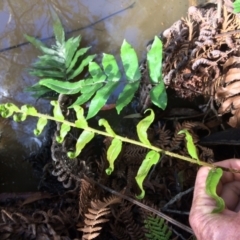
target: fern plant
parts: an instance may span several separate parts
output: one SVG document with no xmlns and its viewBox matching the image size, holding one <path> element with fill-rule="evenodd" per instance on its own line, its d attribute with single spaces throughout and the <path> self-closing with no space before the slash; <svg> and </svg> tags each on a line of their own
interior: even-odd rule
<svg viewBox="0 0 240 240">
<path fill-rule="evenodd" d="M 36 76 L 40 78 L 44 81 L 49 80 L 56 80 L 60 81 L 60 85 L 64 82 L 74 80 L 75 77 L 82 73 L 83 69 L 93 60 L 96 55 L 85 55 L 90 48 L 91 47 L 82 48 L 78 50 L 81 39 L 81 36 L 69 38 L 66 42 L 65 38 L 65 34 L 60 20 L 55 12 L 51 9 L 51 14 L 53 21 L 53 28 L 56 41 L 55 45 L 48 47 L 36 38 L 29 36 L 25 34 L 25 38 L 44 54 L 38 57 L 38 59 L 31 67 L 29 71 L 30 75 Z M 33 92 L 33 96 L 39 97 L 53 90 L 39 83 L 38 83 L 29 88 L 28 86 L 27 91 Z M 73 95 L 75 92 L 72 92 Z M 81 62 L 79 65 L 79 61 Z"/>
<path fill-rule="evenodd" d="M 145 235 L 147 239 L 156 240 L 169 240 L 172 234 L 172 232 L 169 228 L 167 224 L 165 223 L 164 219 L 157 216 L 153 217 L 154 216 L 148 216 L 147 219 L 144 220 L 144 227 L 146 231 Z"/>
<path fill-rule="evenodd" d="M 56 142 L 62 143 L 65 137 L 72 127 L 79 128 L 83 130 L 76 142 L 75 151 L 70 151 L 66 154 L 70 159 L 78 156 L 87 143 L 91 141 L 96 134 L 98 134 L 112 138 L 112 141 L 107 151 L 107 159 L 109 163 L 109 167 L 105 170 L 109 176 L 114 170 L 114 163 L 122 149 L 122 143 L 124 142 L 134 144 L 149 149 L 149 151 L 146 155 L 145 158 L 140 166 L 135 179 L 141 191 L 141 193 L 136 197 L 140 199 L 144 198 L 145 194 L 143 186 L 143 181 L 147 176 L 151 167 L 160 161 L 160 154 L 163 153 L 166 155 L 194 163 L 211 167 L 213 170 L 209 172 L 209 176 L 207 184 L 208 191 L 215 199 L 218 203 L 218 209 L 223 209 L 223 203 L 216 194 L 216 188 L 222 173 L 221 171 L 215 171 L 215 166 L 201 161 L 198 159 L 193 159 L 152 146 L 147 137 L 147 130 L 153 121 L 154 119 L 154 113 L 151 109 L 145 110 L 151 113 L 137 124 L 137 132 L 139 141 L 133 140 L 116 134 L 105 119 L 99 119 L 99 125 L 104 127 L 105 131 L 98 130 L 88 126 L 88 122 L 84 116 L 84 110 L 79 106 L 73 106 L 77 118 L 75 122 L 70 122 L 65 119 L 62 113 L 58 101 L 51 101 L 53 108 L 53 116 L 38 113 L 36 109 L 29 105 L 24 105 L 20 108 L 13 104 L 12 103 L 0 104 L 0 115 L 5 118 L 13 116 L 13 119 L 18 122 L 26 120 L 27 116 L 31 116 L 39 118 L 34 133 L 35 135 L 39 135 L 47 124 L 48 120 L 52 120 L 61 123 L 59 134 L 56 138 Z M 187 144 L 188 152 L 193 151 L 191 144 Z M 193 144 L 193 140 L 189 142 Z"/>
<path fill-rule="evenodd" d="M 56 44 L 49 48 L 35 38 L 25 35 L 28 40 L 44 53 L 32 67 L 31 74 L 42 78 L 37 84 L 29 89 L 44 94 L 52 90 L 56 91 L 57 93 L 69 95 L 76 94 L 80 95 L 76 101 L 72 106 L 76 114 L 76 119 L 75 123 L 65 120 L 57 101 L 50 102 L 54 107 L 52 116 L 41 114 L 34 107 L 27 105 L 22 106 L 20 109 L 12 103 L 0 104 L 0 114 L 6 118 L 13 116 L 14 121 L 24 121 L 29 116 L 37 117 L 38 121 L 34 134 L 39 135 L 47 124 L 48 120 L 52 120 L 61 123 L 59 135 L 55 140 L 61 144 L 72 127 L 83 129 L 76 143 L 75 150 L 67 153 L 69 158 L 73 158 L 77 157 L 88 142 L 92 140 L 96 133 L 112 138 L 111 144 L 107 151 L 107 159 L 110 165 L 106 170 L 107 175 L 111 174 L 114 169 L 114 163 L 122 149 L 122 142 L 130 143 L 144 147 L 150 150 L 145 157 L 139 169 L 135 178 L 141 192 L 138 198 L 143 198 L 145 194 L 143 187 L 143 182 L 152 166 L 159 162 L 161 152 L 167 155 L 201 165 L 209 166 L 214 169 L 209 172 L 209 176 L 207 186 L 209 194 L 214 197 L 218 204 L 218 209 L 215 211 L 220 211 L 224 208 L 216 193 L 216 187 L 222 173 L 221 171 L 215 171 L 215 166 L 199 160 L 192 141 L 186 131 L 184 132 L 187 139 L 187 148 L 189 153 L 194 159 L 183 156 L 152 146 L 147 137 L 147 130 L 155 118 L 153 110 L 145 110 L 150 112 L 149 116 L 140 121 L 137 127 L 138 141 L 123 137 L 116 134 L 105 119 L 100 119 L 99 125 L 104 127 L 106 131 L 101 131 L 88 126 L 87 119 L 93 117 L 101 108 L 106 102 L 110 95 L 118 85 L 121 78 L 121 74 L 114 55 L 103 54 L 102 67 L 92 61 L 96 55 L 84 56 L 89 48 L 84 48 L 77 50 L 80 42 L 80 37 L 72 38 L 66 41 L 63 28 L 59 19 L 55 12 L 51 11 L 54 23 L 54 31 L 56 39 Z M 127 84 L 119 96 L 116 106 L 118 113 L 130 102 L 138 88 L 141 77 L 138 65 L 138 61 L 136 53 L 129 43 L 124 40 L 121 50 L 121 57 L 126 77 L 127 77 Z M 166 92 L 161 73 L 162 65 L 162 43 L 156 36 L 150 50 L 147 55 L 147 61 L 151 83 L 154 85 L 150 93 L 151 101 L 160 108 L 165 109 L 167 102 Z M 83 70 L 88 64 L 91 77 L 74 82 L 73 81 Z M 87 117 L 85 118 L 83 109 L 79 106 L 87 101 L 92 97 Z M 78 65 L 79 59 L 81 63 Z"/>
<path fill-rule="evenodd" d="M 25 34 L 25 36 L 28 40 L 45 54 L 39 57 L 37 62 L 32 65 L 31 74 L 40 78 L 39 82 L 27 90 L 34 91 L 36 96 L 44 94 L 52 90 L 58 93 L 69 95 L 78 94 L 79 96 L 75 102 L 70 107 L 81 105 L 91 100 L 87 117 L 88 119 L 96 115 L 100 109 L 104 106 L 111 95 L 119 85 L 123 78 L 116 60 L 113 55 L 104 53 L 102 58 L 101 67 L 97 62 L 92 62 L 96 55 L 85 55 L 89 47 L 77 50 L 80 42 L 80 37 L 70 38 L 66 42 L 63 28 L 57 15 L 52 10 L 53 26 L 56 40 L 56 44 L 48 48 L 38 40 Z M 116 107 L 118 114 L 131 101 L 139 87 L 141 76 L 139 68 L 138 58 L 136 52 L 128 42 L 124 40 L 122 45 L 120 54 L 126 79 L 126 85 L 120 94 L 116 103 Z M 164 83 L 162 79 L 162 43 L 158 37 L 155 37 L 154 41 L 150 50 L 147 54 L 147 62 L 149 70 L 151 83 L 154 85 L 150 93 L 152 103 L 165 110 L 167 103 L 167 97 Z M 88 64 L 89 77 L 78 80 L 79 76 Z"/>
</svg>

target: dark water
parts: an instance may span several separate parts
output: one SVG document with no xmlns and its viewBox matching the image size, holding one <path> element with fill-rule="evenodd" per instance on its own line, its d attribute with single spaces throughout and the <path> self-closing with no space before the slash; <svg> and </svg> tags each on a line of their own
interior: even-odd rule
<svg viewBox="0 0 240 240">
<path fill-rule="evenodd" d="M 49 10 L 51 8 L 55 9 L 61 20 L 67 32 L 87 26 L 118 11 L 127 7 L 133 3 L 126 0 L 68 0 L 70 1 L 50 0 L 9 0 L 0 2 L 0 23 L 0 103 L 9 102 L 13 102 L 19 106 L 26 103 L 35 105 L 38 110 L 46 113 L 49 109 L 47 101 L 43 100 L 37 102 L 27 93 L 23 91 L 25 87 L 36 83 L 37 79 L 29 76 L 26 69 L 36 58 L 39 53 L 32 45 L 26 45 L 6 50 L 21 43 L 26 42 L 23 36 L 24 33 L 41 38 L 47 38 L 53 35 L 52 25 Z M 117 55 L 124 38 L 136 49 L 140 61 L 144 56 L 146 43 L 162 31 L 173 24 L 177 20 L 186 15 L 187 10 L 190 5 L 196 5 L 206 1 L 182 0 L 137 0 L 134 7 L 104 20 L 93 26 L 74 33 L 75 35 L 82 34 L 82 44 L 86 46 L 92 46 L 92 51 L 96 53 L 104 52 Z M 24 159 L 27 156 L 38 149 L 44 140 L 44 135 L 38 138 L 35 137 L 32 132 L 35 126 L 36 120 L 28 120 L 23 123 L 14 123 L 13 121 L 0 118 L 0 191 L 26 191 L 35 190 L 37 185 L 37 181 L 32 174 L 31 167 Z"/>
</svg>

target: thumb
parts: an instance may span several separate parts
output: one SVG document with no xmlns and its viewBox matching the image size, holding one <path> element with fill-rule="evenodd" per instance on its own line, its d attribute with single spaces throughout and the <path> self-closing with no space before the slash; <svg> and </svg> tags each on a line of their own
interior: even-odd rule
<svg viewBox="0 0 240 240">
<path fill-rule="evenodd" d="M 195 184 L 193 200 L 192 207 L 191 209 L 194 209 L 194 211 L 198 211 L 198 213 L 200 213 L 204 215 L 206 214 L 210 214 L 216 206 L 216 202 L 214 199 L 207 195 L 206 190 L 206 181 L 208 174 L 211 169 L 212 168 L 206 167 L 201 167 L 198 172 L 197 175 Z"/>
<path fill-rule="evenodd" d="M 213 210 L 216 206 L 216 204 L 215 200 L 208 196 L 205 189 L 206 187 L 206 181 L 210 168 L 208 167 L 201 167 L 198 172 L 197 175 L 195 183 L 194 193 L 192 205 L 190 212 L 189 219 L 190 224 L 197 237 L 199 237 L 199 239 L 207 239 L 205 238 L 201 238 L 198 236 L 202 236 L 210 226 L 206 225 L 206 222 L 209 222 L 210 219 L 212 219 L 211 214 Z"/>
</svg>

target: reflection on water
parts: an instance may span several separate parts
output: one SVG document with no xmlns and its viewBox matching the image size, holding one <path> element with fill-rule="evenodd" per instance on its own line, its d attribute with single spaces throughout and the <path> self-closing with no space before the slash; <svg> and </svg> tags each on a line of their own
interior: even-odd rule
<svg viewBox="0 0 240 240">
<path fill-rule="evenodd" d="M 125 0 L 81 0 L 57 1 L 47 0 L 43 1 L 39 0 L 9 0 L 0 2 L 1 11 L 0 16 L 1 23 L 0 30 L 0 103 L 11 101 L 19 105 L 27 103 L 34 104 L 38 110 L 42 112 L 48 112 L 47 105 L 47 101 L 41 100 L 35 105 L 35 101 L 29 94 L 24 92 L 25 87 L 34 84 L 37 80 L 28 75 L 26 69 L 39 53 L 35 48 L 30 45 L 21 46 L 7 51 L 1 52 L 1 50 L 26 42 L 23 36 L 24 33 L 41 38 L 47 38 L 53 35 L 51 20 L 49 12 L 49 8 L 54 8 L 57 12 L 67 32 L 90 25 L 95 22 L 131 5 L 132 2 Z M 104 20 L 93 26 L 74 33 L 75 35 L 82 34 L 82 44 L 86 46 L 92 46 L 92 51 L 96 53 L 105 52 L 117 55 L 121 44 L 124 38 L 135 47 L 141 60 L 144 56 L 146 43 L 174 22 L 186 14 L 189 5 L 196 5 L 206 1 L 188 0 L 170 0 L 166 1 L 154 0 L 138 0 L 132 8 Z M 36 139 L 32 133 L 36 121 L 29 121 L 19 124 L 14 123 L 11 121 L 6 122 L 0 119 L 0 131 L 2 134 L 0 145 L 0 187 L 1 191 L 28 191 L 32 189 L 36 186 L 36 181 L 33 181 L 29 165 L 23 160 L 29 153 L 41 145 L 42 138 Z"/>
</svg>

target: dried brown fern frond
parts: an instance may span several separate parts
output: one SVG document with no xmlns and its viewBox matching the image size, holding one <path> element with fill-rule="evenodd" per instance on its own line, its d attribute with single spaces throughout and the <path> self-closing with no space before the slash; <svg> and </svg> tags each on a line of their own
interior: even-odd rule
<svg viewBox="0 0 240 240">
<path fill-rule="evenodd" d="M 223 71 L 223 65 L 230 57 L 239 55 L 238 49 L 240 44 L 239 40 L 240 32 L 240 18 L 231 11 L 230 13 L 223 4 L 221 20 L 217 13 L 217 4 L 211 4 L 207 6 L 190 7 L 188 11 L 188 17 L 177 21 L 169 28 L 164 31 L 160 36 L 164 45 L 163 50 L 163 63 L 162 68 L 163 78 L 166 86 L 175 90 L 176 94 L 181 98 L 186 98 L 191 100 L 198 96 L 204 95 L 210 97 L 214 96 L 215 90 L 222 79 Z M 151 105 L 149 101 L 149 93 L 152 87 L 145 73 L 142 78 L 141 85 L 139 91 L 140 101 L 139 108 L 142 111 Z M 235 115 L 240 114 L 236 110 Z M 146 68 L 144 64 L 140 67 Z"/>
<path fill-rule="evenodd" d="M 10 239 L 27 239 L 31 240 L 38 239 L 39 235 L 40 236 L 44 237 L 40 239 L 51 239 L 49 238 L 58 239 L 62 239 L 66 236 L 68 236 L 68 225 L 69 221 L 62 220 L 60 215 L 51 215 L 47 212 L 43 211 L 35 211 L 32 216 L 26 213 L 14 212 L 12 213 L 6 210 L 2 210 L 1 213 L 4 224 L 1 224 L 0 231 L 0 238 L 4 240 L 3 235 L 8 234 Z"/>
<path fill-rule="evenodd" d="M 234 11 L 233 4 L 234 0 L 224 0 L 224 4 L 225 6 L 229 12 L 233 12 Z"/>
<path fill-rule="evenodd" d="M 229 9 L 225 6 L 223 6 L 223 14 L 222 31 L 220 32 L 227 32 L 238 29 L 240 21 L 239 17 L 234 13 L 232 12 L 234 11 L 229 11 Z"/>
<path fill-rule="evenodd" d="M 121 237 L 125 236 L 125 239 L 131 239 L 129 240 L 140 239 L 145 239 L 142 229 L 141 230 L 142 225 L 141 216 L 141 211 L 138 206 L 134 205 L 131 203 L 127 201 L 123 200 L 116 210 L 115 211 L 115 215 L 114 224 L 111 224 L 112 232 L 115 237 L 121 236 L 120 237 L 122 238 L 119 239 L 124 239 Z M 123 233 L 119 234 L 119 229 L 123 229 Z"/>
<path fill-rule="evenodd" d="M 153 142 L 153 146 L 154 145 L 163 149 L 165 149 L 168 145 L 169 147 L 169 145 L 171 141 L 171 131 L 168 129 L 166 129 L 166 125 L 161 126 L 159 123 L 158 125 L 155 130 L 156 130 L 157 139 Z"/>
<path fill-rule="evenodd" d="M 193 141 L 196 143 L 198 141 L 198 137 L 196 133 L 194 132 L 194 128 L 199 127 L 204 124 L 197 122 L 184 121 L 182 124 L 176 121 L 174 134 L 171 140 L 170 147 L 171 150 L 175 150 L 185 148 L 185 143 L 184 145 L 185 138 L 184 134 L 179 134 L 177 133 L 183 129 L 184 129 L 188 130 L 191 134 L 192 138 L 193 136 Z"/>
<path fill-rule="evenodd" d="M 136 178 L 136 176 L 140 165 L 138 164 L 136 165 L 132 164 L 130 165 L 129 165 L 126 176 L 127 187 L 126 190 L 137 195 L 140 194 L 140 190 L 136 182 L 135 176 Z"/>
<path fill-rule="evenodd" d="M 185 139 L 185 135 L 183 134 L 178 134 L 178 132 L 184 129 L 188 130 L 190 133 L 197 148 L 199 155 L 203 158 L 201 159 L 209 162 L 210 161 L 211 162 L 213 158 L 213 152 L 206 148 L 199 145 L 198 144 L 200 136 L 199 135 L 200 133 L 206 135 L 204 134 L 210 133 L 210 131 L 206 126 L 206 125 L 201 122 L 195 121 L 196 122 L 190 121 L 185 121 L 181 123 L 179 122 L 175 122 L 174 131 L 170 133 L 171 139 L 171 140 L 168 146 L 165 146 L 164 150 L 165 149 L 175 152 L 182 155 L 188 156 L 188 151 L 186 147 Z M 172 159 L 168 157 L 165 157 L 161 162 L 161 166 L 163 166 L 168 161 L 171 166 L 172 164 Z"/>
<path fill-rule="evenodd" d="M 110 205 L 120 203 L 121 201 L 122 200 L 118 197 L 112 196 L 102 201 L 99 200 L 91 201 L 91 206 L 88 210 L 88 213 L 85 214 L 84 224 L 84 228 L 78 228 L 78 231 L 82 231 L 83 235 L 82 239 L 86 240 L 89 239 L 93 239 L 97 237 L 99 235 L 102 228 L 103 227 L 99 225 L 109 221 L 109 215 L 111 211 L 109 207 Z"/>
<path fill-rule="evenodd" d="M 240 95 L 239 97 L 240 91 L 240 57 L 232 57 L 224 64 L 223 69 L 226 72 L 224 76 L 223 80 L 221 84 L 216 90 L 215 98 L 217 102 L 220 106 L 218 110 L 219 114 L 223 115 L 226 113 L 231 112 L 232 115 L 229 120 L 229 125 L 233 127 L 240 127 Z"/>
<path fill-rule="evenodd" d="M 97 195 L 95 194 L 94 190 L 94 186 L 89 182 L 84 179 L 81 179 L 80 184 L 79 202 L 79 215 L 83 217 L 87 211 L 90 204 L 90 201 L 94 199 L 92 198 Z"/>
<path fill-rule="evenodd" d="M 141 163 L 143 159 L 148 151 L 149 150 L 145 148 L 140 146 L 128 144 L 127 146 L 126 144 L 125 150 L 123 156 L 124 159 L 126 159 L 126 161 L 128 164 L 132 164 Z"/>
<path fill-rule="evenodd" d="M 202 160 L 210 163 L 214 163 L 214 155 L 213 150 L 206 147 L 202 146 L 198 144 L 197 143 L 197 147 L 199 151 L 199 158 Z"/>
<path fill-rule="evenodd" d="M 56 239 L 63 239 L 68 238 L 71 236 L 77 237 L 78 231 L 72 227 L 76 225 L 78 218 L 78 198 L 77 189 L 75 189 L 59 196 L 55 195 L 55 196 L 49 199 L 40 199 L 23 205 L 19 209 L 19 205 L 22 201 L 12 199 L 10 198 L 11 205 L 1 202 L 0 223 L 0 239 L 4 239 L 5 234 L 9 235 L 9 239 Z"/>
<path fill-rule="evenodd" d="M 130 236 L 129 236 L 127 231 L 125 227 L 126 226 L 122 226 L 118 224 L 110 224 L 111 230 L 112 235 L 114 236 L 119 240 L 131 240 Z"/>
</svg>

